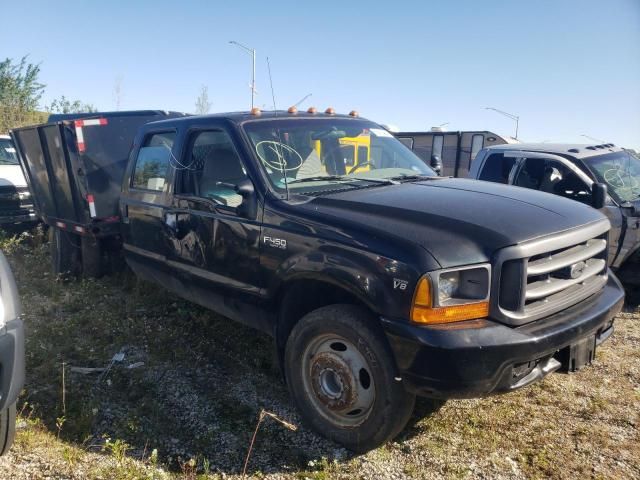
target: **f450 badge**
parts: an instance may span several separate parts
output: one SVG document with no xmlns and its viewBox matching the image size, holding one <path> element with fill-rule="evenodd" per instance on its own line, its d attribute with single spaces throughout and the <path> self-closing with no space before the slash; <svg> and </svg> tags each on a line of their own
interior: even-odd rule
<svg viewBox="0 0 640 480">
<path fill-rule="evenodd" d="M 286 239 L 277 238 L 268 236 L 264 236 L 263 239 L 264 244 L 270 247 L 275 248 L 286 250 L 287 246 L 287 242 Z"/>
</svg>

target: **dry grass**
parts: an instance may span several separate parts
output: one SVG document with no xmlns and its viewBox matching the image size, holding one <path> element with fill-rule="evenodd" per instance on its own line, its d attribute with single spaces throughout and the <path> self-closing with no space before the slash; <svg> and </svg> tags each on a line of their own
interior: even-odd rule
<svg viewBox="0 0 640 480">
<path fill-rule="evenodd" d="M 28 379 L 19 403 L 21 414 L 16 442 L 10 453 L 0 460 L 0 478 L 102 478 L 106 479 L 199 478 L 240 478 L 243 462 L 262 407 L 295 424 L 301 423 L 274 368 L 270 341 L 266 337 L 185 302 L 125 274 L 96 281 L 63 281 L 48 274 L 48 253 L 39 236 L 28 235 L 20 240 L 2 239 L 20 288 L 28 331 L 27 344 Z M 550 478 L 640 478 L 640 310 L 637 295 L 617 321 L 616 334 L 599 350 L 596 364 L 574 375 L 554 375 L 529 388 L 507 395 L 476 400 L 450 401 L 431 415 L 420 417 L 433 406 L 427 400 L 420 402 L 415 421 L 397 441 L 358 457 L 302 428 L 293 433 L 274 422 L 265 422 L 258 433 L 248 470 L 255 478 Z M 71 367 L 105 367 L 120 350 L 126 354 L 99 382 L 97 374 L 72 373 Z M 65 383 L 65 413 L 62 422 L 62 362 L 67 365 Z"/>
</svg>

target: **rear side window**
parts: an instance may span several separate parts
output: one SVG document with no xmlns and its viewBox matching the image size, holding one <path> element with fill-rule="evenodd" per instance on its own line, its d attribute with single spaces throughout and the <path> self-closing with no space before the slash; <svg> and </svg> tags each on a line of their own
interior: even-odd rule
<svg viewBox="0 0 640 480">
<path fill-rule="evenodd" d="M 171 153 L 176 134 L 175 132 L 164 132 L 150 135 L 146 139 L 138 154 L 133 177 L 132 186 L 135 188 L 158 191 L 163 191 L 166 181 L 167 174 L 169 170 Z"/>
<path fill-rule="evenodd" d="M 504 157 L 504 154 L 500 153 L 494 153 L 487 158 L 480 173 L 479 179 L 482 180 L 500 183 L 508 183 L 510 173 L 515 163 L 515 157 Z"/>
</svg>

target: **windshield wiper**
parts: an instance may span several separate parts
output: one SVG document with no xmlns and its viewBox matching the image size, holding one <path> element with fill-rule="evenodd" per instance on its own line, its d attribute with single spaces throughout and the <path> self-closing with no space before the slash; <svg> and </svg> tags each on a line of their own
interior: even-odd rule
<svg viewBox="0 0 640 480">
<path fill-rule="evenodd" d="M 364 181 L 374 183 L 384 184 L 389 185 L 399 183 L 391 179 L 378 178 L 360 177 L 355 177 L 335 175 L 330 175 L 326 176 L 315 176 L 292 180 L 287 183 L 290 184 L 321 181 L 340 181 L 345 182 Z"/>
<path fill-rule="evenodd" d="M 288 184 L 303 183 L 307 182 L 328 181 L 350 181 L 350 179 L 337 175 L 329 175 L 325 176 L 316 176 L 308 177 L 292 180 L 287 182 Z"/>
<path fill-rule="evenodd" d="M 431 179 L 440 178 L 442 177 L 437 177 L 431 176 L 424 174 L 414 174 L 412 175 L 402 175 L 391 177 L 391 180 L 399 181 L 406 180 L 412 180 Z"/>
<path fill-rule="evenodd" d="M 368 181 L 369 182 L 390 185 L 395 185 L 399 183 L 392 178 L 380 178 L 360 177 L 347 177 L 356 180 Z"/>
</svg>

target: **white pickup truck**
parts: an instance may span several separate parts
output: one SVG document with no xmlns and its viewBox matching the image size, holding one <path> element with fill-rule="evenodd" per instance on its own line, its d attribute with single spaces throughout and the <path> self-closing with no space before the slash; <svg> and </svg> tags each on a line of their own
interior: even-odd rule
<svg viewBox="0 0 640 480">
<path fill-rule="evenodd" d="M 31 222 L 37 220 L 30 193 L 27 186 L 26 181 L 18 161 L 16 151 L 11 139 L 8 135 L 0 135 L 0 225 L 24 222 Z"/>
</svg>

